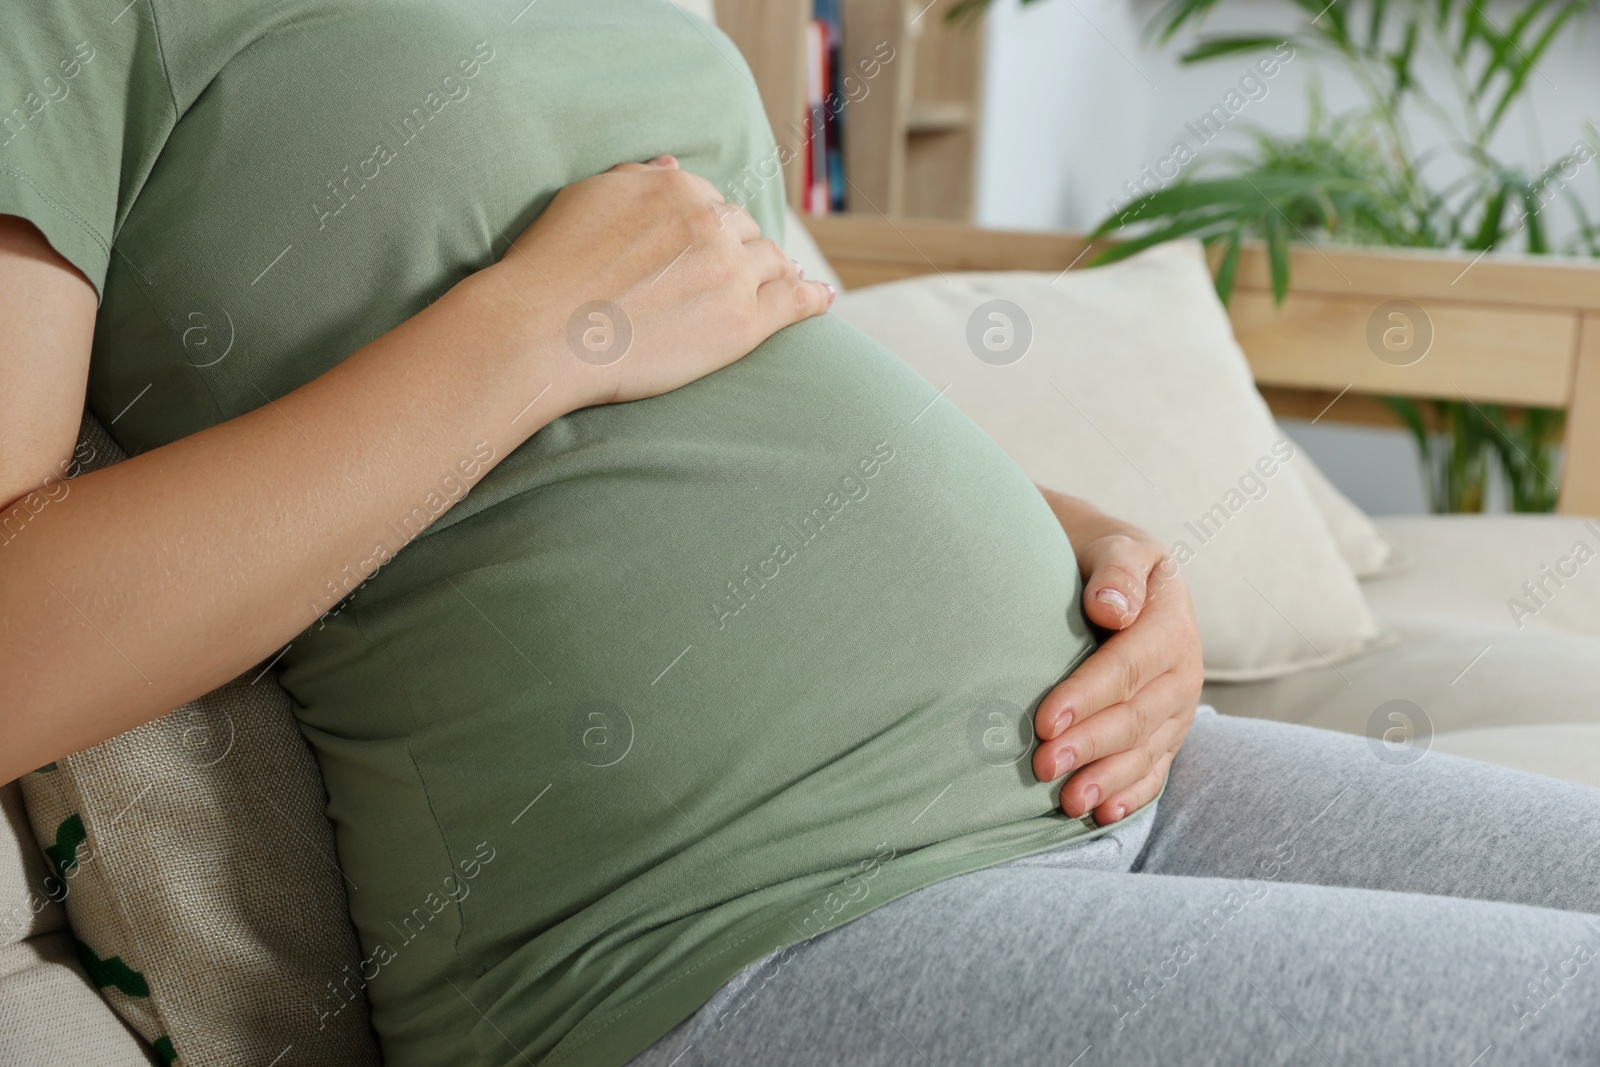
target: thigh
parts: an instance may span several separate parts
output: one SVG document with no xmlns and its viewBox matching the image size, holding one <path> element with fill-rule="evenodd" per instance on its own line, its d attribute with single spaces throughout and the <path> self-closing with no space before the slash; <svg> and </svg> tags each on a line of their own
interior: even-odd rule
<svg viewBox="0 0 1600 1067">
<path fill-rule="evenodd" d="M 1222 715 L 1201 717 L 1176 759 L 1148 841 L 1133 869 L 1149 873 L 1261 879 L 1461 896 L 1600 914 L 1600 790 L 1429 751 L 1404 764 L 1368 738 L 1298 726 Z"/>
<path fill-rule="evenodd" d="M 1162 1063 L 1226 1067 L 1366 1063 L 1554 1067 L 1589 1063 L 1600 1038 L 1600 918 L 1486 901 L 1295 884 L 1027 868 L 994 868 L 929 886 L 745 971 L 707 1006 L 642 1056 L 634 1067 L 681 1067 L 1002 1063 L 1019 1067 L 1106 1067 Z"/>
</svg>

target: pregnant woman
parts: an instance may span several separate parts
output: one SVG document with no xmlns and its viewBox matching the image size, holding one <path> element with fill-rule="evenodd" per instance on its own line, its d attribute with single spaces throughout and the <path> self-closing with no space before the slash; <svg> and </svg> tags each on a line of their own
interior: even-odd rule
<svg viewBox="0 0 1600 1067">
<path fill-rule="evenodd" d="M 1399 769 L 1373 759 L 1362 739 L 1196 713 L 1201 661 L 1186 593 L 1152 539 L 1075 500 L 1036 490 L 992 442 L 889 354 L 829 314 L 826 287 L 804 280 L 772 241 L 783 225 L 772 138 L 743 60 L 715 29 L 660 0 L 249 0 L 15 5 L 6 15 L 0 143 L 0 502 L 22 501 L 27 524 L 0 547 L 0 781 L 138 725 L 274 657 L 320 765 L 370 980 L 372 1017 L 388 1064 L 710 1064 L 1589 1064 L 1600 1041 L 1600 793 L 1442 756 Z M 133 457 L 35 508 L 68 459 L 85 402 Z M 427 933 L 394 948 L 396 924 L 441 891 L 450 899 Z"/>
</svg>

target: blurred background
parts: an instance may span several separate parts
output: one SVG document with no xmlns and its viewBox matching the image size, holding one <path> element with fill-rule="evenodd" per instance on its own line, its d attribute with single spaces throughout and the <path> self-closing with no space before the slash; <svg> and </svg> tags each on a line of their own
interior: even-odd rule
<svg viewBox="0 0 1600 1067">
<path fill-rule="evenodd" d="M 1111 241 L 1128 251 L 1180 236 L 1205 240 L 1225 303 L 1230 297 L 1240 247 L 1266 247 L 1275 301 L 1292 296 L 1291 245 L 1447 250 L 1474 256 L 1600 257 L 1600 0 L 803 0 L 806 49 L 796 68 L 798 104 L 769 106 L 780 139 L 804 146 L 785 170 L 796 208 L 815 217 L 842 212 L 908 219 L 946 219 L 1011 230 L 1065 231 L 1101 239 L 1092 265 Z M 1562 472 L 1563 411 L 1475 402 L 1457 390 L 1423 399 L 1352 394 L 1329 420 L 1276 407 L 1287 429 L 1345 493 L 1370 514 L 1554 510 Z M 759 41 L 787 0 L 724 0 L 717 12 L 735 35 Z M 1495 360 L 1516 355 L 1513 339 Z"/>
<path fill-rule="evenodd" d="M 1228 124 L 1207 143 L 1196 135 L 1197 121 L 1221 103 L 1272 49 L 1183 61 L 1205 39 L 1257 36 L 1299 41 L 1320 9 L 1284 0 L 1220 0 L 1200 24 L 1185 24 L 1163 43 L 1153 33 L 1173 8 L 1116 0 L 996 0 L 986 13 L 983 90 L 974 217 L 982 225 L 1007 228 L 1092 230 L 1129 196 L 1148 168 L 1155 175 L 1181 142 L 1197 153 L 1179 173 L 1218 176 L 1239 170 L 1231 155 L 1248 154 L 1262 133 L 1293 143 L 1313 130 L 1314 93 L 1320 98 L 1322 128 L 1340 116 L 1358 126 L 1372 106 L 1358 70 L 1339 56 L 1302 46 L 1249 96 Z M 1495 162 L 1534 180 L 1583 141 L 1591 142 L 1600 107 L 1600 8 L 1592 4 L 1490 3 L 1457 5 L 1489 27 L 1510 28 L 1531 15 L 1530 28 L 1509 51 L 1513 66 L 1526 59 L 1528 70 L 1487 144 Z M 1429 511 L 1428 496 L 1412 435 L 1405 429 L 1324 424 L 1285 418 L 1282 423 L 1354 502 L 1375 515 Z M 1474 130 L 1459 105 L 1458 68 L 1480 73 L 1483 60 L 1454 64 L 1427 42 L 1419 42 L 1410 66 L 1422 96 L 1437 104 L 1442 115 L 1412 104 L 1402 108 L 1403 122 L 1428 181 L 1440 189 L 1472 177 L 1461 148 Z M 1539 199 L 1547 244 L 1557 251 L 1594 254 L 1593 220 L 1600 214 L 1600 166 L 1593 161 L 1567 168 L 1577 176 Z M 1358 43 L 1371 23 L 1374 2 L 1341 0 L 1318 20 L 1318 29 L 1340 10 Z M 1509 507 L 1502 471 L 1486 463 L 1486 509 Z M 1405 13 L 1397 3 L 1385 13 L 1390 46 L 1400 42 Z M 1527 241 L 1519 235 L 1501 240 L 1496 252 L 1524 252 Z M 1482 204 L 1472 204 L 1466 221 L 1481 222 Z"/>
</svg>

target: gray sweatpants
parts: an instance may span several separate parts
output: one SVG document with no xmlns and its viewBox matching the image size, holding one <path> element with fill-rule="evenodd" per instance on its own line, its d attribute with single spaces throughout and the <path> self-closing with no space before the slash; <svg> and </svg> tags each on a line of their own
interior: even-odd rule
<svg viewBox="0 0 1600 1067">
<path fill-rule="evenodd" d="M 1432 752 L 1405 766 L 1383 760 L 1363 737 L 1203 713 L 1174 764 L 1164 798 L 1106 836 L 931 885 L 744 970 L 699 1011 L 635 1060 L 635 1067 L 734 1065 L 1149 1065 L 1467 1066 L 1600 1064 L 1600 791 Z"/>
</svg>

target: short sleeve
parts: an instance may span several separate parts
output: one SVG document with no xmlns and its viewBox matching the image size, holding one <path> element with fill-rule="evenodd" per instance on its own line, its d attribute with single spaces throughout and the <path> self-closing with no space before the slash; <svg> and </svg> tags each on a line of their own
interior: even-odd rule
<svg viewBox="0 0 1600 1067">
<path fill-rule="evenodd" d="M 152 0 L 135 0 L 119 10 L 116 4 L 31 2 L 8 5 L 0 40 L 0 213 L 21 216 L 36 225 L 55 249 L 85 274 L 101 296 L 116 231 L 175 121 L 176 113 L 157 30 Z"/>
</svg>

